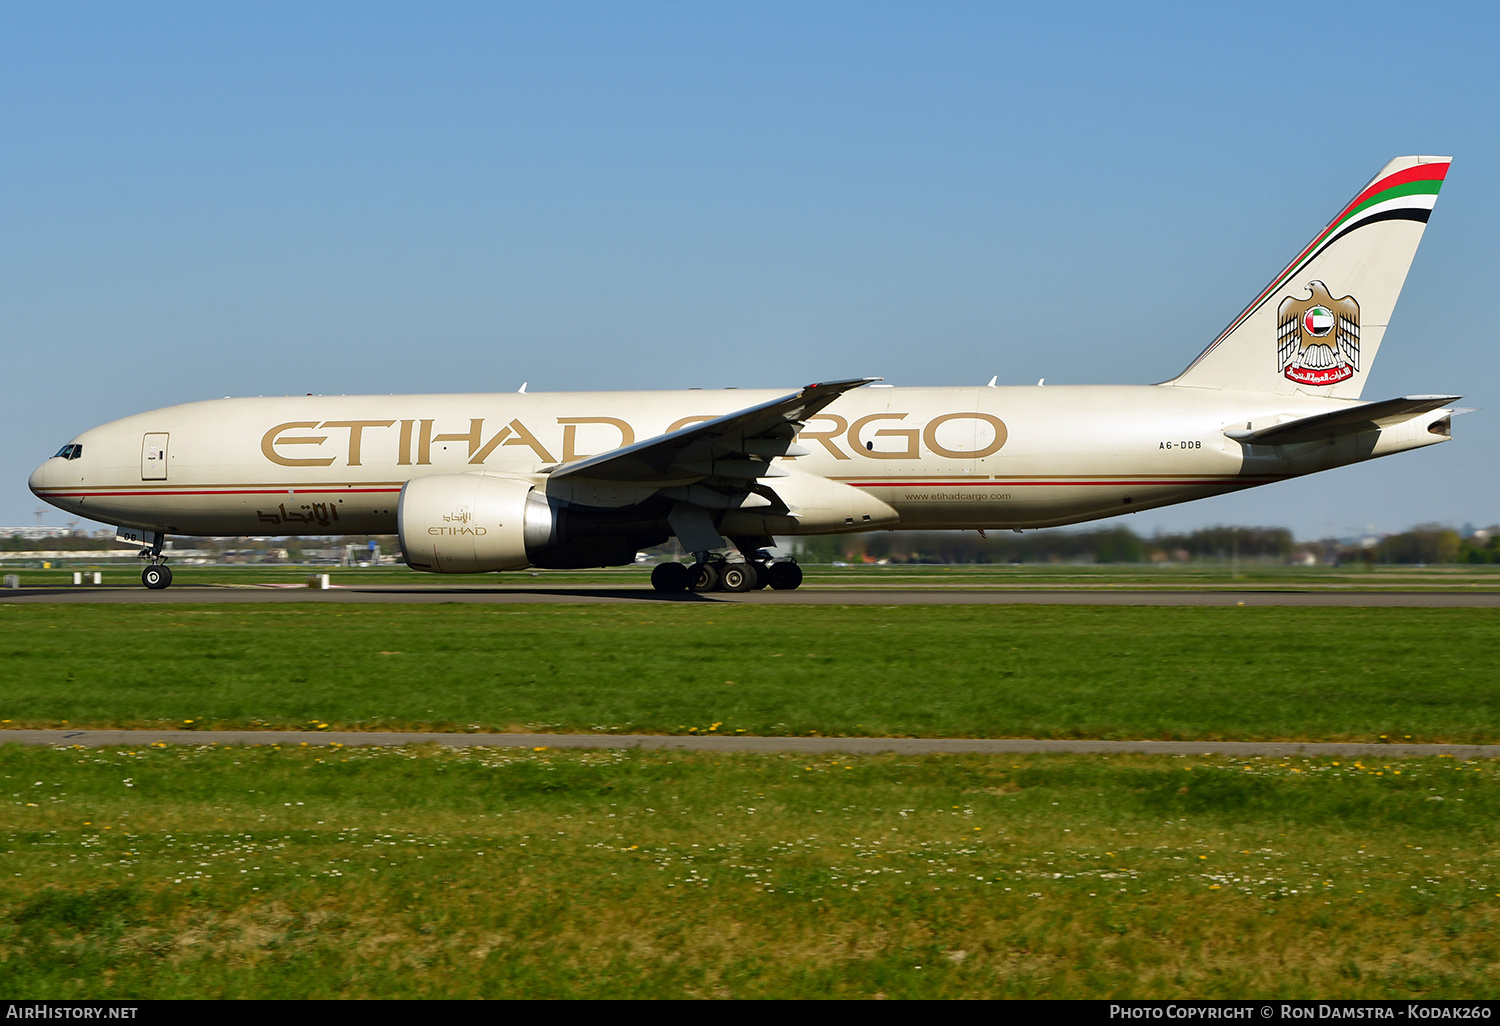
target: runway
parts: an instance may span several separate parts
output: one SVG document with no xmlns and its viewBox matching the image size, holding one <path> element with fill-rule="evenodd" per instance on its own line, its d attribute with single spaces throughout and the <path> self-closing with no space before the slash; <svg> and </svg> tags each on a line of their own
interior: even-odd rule
<svg viewBox="0 0 1500 1026">
<path fill-rule="evenodd" d="M 729 736 L 713 737 L 651 735 L 460 733 L 218 731 L 85 729 L 81 730 L 0 730 L 0 744 L 100 747 L 105 746 L 144 746 L 159 742 L 172 745 L 395 746 L 432 744 L 450 747 L 485 747 L 530 749 L 621 749 L 701 751 L 730 753 L 865 754 L 1009 754 L 1062 753 L 1237 756 L 1244 757 L 1331 757 L 1406 758 L 1449 756 L 1462 759 L 1500 758 L 1500 745 L 1313 742 L 1207 742 L 1091 740 Z"/>
<path fill-rule="evenodd" d="M 650 589 L 554 585 L 516 586 L 375 585 L 331 588 L 327 590 L 250 585 L 188 586 L 153 592 L 141 587 L 85 587 L 31 588 L 0 591 L 0 603 L 116 603 L 139 604 L 294 603 L 636 604 L 901 606 L 906 605 L 1012 605 L 1328 607 L 1500 608 L 1500 592 L 1482 591 L 1222 590 L 1149 590 L 1121 588 L 1021 590 L 951 587 L 919 589 L 814 587 L 785 592 L 659 594 Z"/>
</svg>

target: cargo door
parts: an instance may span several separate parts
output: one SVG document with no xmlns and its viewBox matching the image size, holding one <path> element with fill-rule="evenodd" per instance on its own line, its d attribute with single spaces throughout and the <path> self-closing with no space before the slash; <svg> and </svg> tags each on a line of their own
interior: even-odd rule
<svg viewBox="0 0 1500 1026">
<path fill-rule="evenodd" d="M 168 476 L 167 462 L 169 433 L 148 433 L 144 436 L 141 469 L 143 480 L 166 480 Z"/>
</svg>

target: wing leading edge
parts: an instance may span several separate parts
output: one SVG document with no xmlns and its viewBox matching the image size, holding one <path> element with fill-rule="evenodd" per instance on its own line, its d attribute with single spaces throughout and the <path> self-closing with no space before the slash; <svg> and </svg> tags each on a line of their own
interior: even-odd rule
<svg viewBox="0 0 1500 1026">
<path fill-rule="evenodd" d="M 846 392 L 881 379 L 857 378 L 809 385 L 786 396 L 556 468 L 549 476 L 554 480 L 572 477 L 622 483 L 653 484 L 665 487 L 718 478 L 747 485 L 760 478 L 783 476 L 770 462 L 777 456 L 797 455 L 792 442 L 801 424 Z"/>
</svg>

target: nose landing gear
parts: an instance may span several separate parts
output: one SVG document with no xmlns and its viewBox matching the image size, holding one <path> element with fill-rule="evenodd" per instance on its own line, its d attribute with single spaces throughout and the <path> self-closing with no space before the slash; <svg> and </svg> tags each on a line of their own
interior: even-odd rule
<svg viewBox="0 0 1500 1026">
<path fill-rule="evenodd" d="M 142 571 L 141 578 L 143 585 L 149 590 L 163 590 L 170 586 L 172 579 L 172 572 L 166 565 L 166 558 L 162 554 L 165 539 L 165 535 L 159 532 L 150 532 L 152 539 L 150 546 L 140 549 L 139 558 L 151 561 Z"/>
<path fill-rule="evenodd" d="M 153 590 L 161 590 L 170 586 L 172 579 L 171 570 L 164 564 L 153 564 L 143 569 L 141 576 L 143 585 L 147 588 Z"/>
</svg>

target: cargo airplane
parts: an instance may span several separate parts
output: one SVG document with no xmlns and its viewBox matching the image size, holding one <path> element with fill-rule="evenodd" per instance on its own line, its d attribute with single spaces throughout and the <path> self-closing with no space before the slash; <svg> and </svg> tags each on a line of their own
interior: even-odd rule
<svg viewBox="0 0 1500 1026">
<path fill-rule="evenodd" d="M 770 558 L 773 537 L 901 529 L 1020 529 L 1072 524 L 1267 484 L 1447 440 L 1456 396 L 1411 395 L 1366 403 L 1360 395 L 1450 162 L 1446 157 L 1406 156 L 1387 163 L 1179 376 L 1157 385 L 891 388 L 867 377 L 823 382 L 794 391 L 688 391 L 229 398 L 164 408 L 114 421 L 76 436 L 30 476 L 33 493 L 69 513 L 116 525 L 120 542 L 140 545 L 145 587 L 160 590 L 172 582 L 162 545 L 168 535 L 237 536 L 396 533 L 409 568 L 436 573 L 477 573 L 527 568 L 580 568 L 631 564 L 638 550 L 676 537 L 694 561 L 658 564 L 650 579 L 660 592 L 797 588 L 803 576 L 794 561 Z"/>
</svg>

